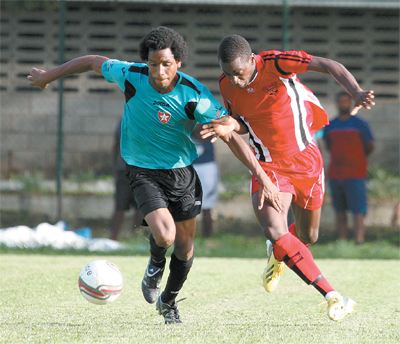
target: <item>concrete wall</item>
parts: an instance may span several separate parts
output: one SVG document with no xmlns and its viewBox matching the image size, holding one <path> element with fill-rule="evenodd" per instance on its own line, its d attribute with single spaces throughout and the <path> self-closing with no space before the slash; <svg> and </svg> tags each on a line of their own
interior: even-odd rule
<svg viewBox="0 0 400 344">
<path fill-rule="evenodd" d="M 147 4 L 127 2 L 71 2 L 67 3 L 66 60 L 87 54 L 96 54 L 139 62 L 137 49 L 141 38 L 153 27 L 164 25 L 174 28 L 185 37 L 190 51 L 189 57 L 182 70 L 203 82 L 220 100 L 217 81 L 221 72 L 216 59 L 216 50 L 221 39 L 228 34 L 237 33 L 247 38 L 256 52 L 271 49 L 282 50 L 282 8 L 274 6 L 216 6 Z M 291 12 L 291 49 L 304 50 L 314 55 L 336 59 L 346 65 L 365 89 L 375 89 L 377 96 L 377 106 L 372 112 L 361 111 L 361 115 L 369 120 L 377 140 L 377 149 L 371 158 L 371 163 L 382 164 L 399 169 L 399 9 L 367 9 L 294 7 Z M 48 69 L 56 65 L 58 56 L 58 11 L 11 11 L 6 9 L 1 12 L 1 62 L 0 85 L 1 107 L 1 173 L 6 176 L 11 172 L 41 169 L 51 176 L 56 172 L 58 113 L 58 83 L 53 83 L 45 92 L 27 87 L 26 77 L 32 67 Z M 123 95 L 116 86 L 107 83 L 96 73 L 86 73 L 65 79 L 63 163 L 65 172 L 90 170 L 100 173 L 111 173 L 110 154 L 114 130 L 122 111 L 124 102 Z M 316 73 L 307 73 L 300 76 L 303 82 L 313 90 L 333 118 L 336 111 L 333 106 L 334 95 L 341 89 L 332 78 Z M 216 148 L 222 171 L 246 171 L 224 145 L 219 143 Z"/>
<path fill-rule="evenodd" d="M 112 195 L 106 196 L 97 196 L 93 195 L 83 196 L 64 195 L 62 200 L 63 212 L 63 220 L 67 222 L 79 220 L 101 220 L 110 221 L 114 207 L 114 200 Z M 6 212 L 12 212 L 25 211 L 33 215 L 47 215 L 51 221 L 56 221 L 57 207 L 57 195 L 25 195 L 12 193 L 2 194 L 0 201 L 0 208 Z M 250 197 L 238 197 L 231 200 L 225 200 L 219 199 L 213 211 L 213 215 L 214 219 L 225 220 L 239 220 L 252 225 L 257 223 L 253 210 Z M 368 207 L 368 213 L 365 222 L 365 226 L 377 226 L 390 227 L 395 205 L 395 202 L 370 202 Z M 333 229 L 335 225 L 335 221 L 333 209 L 329 201 L 325 201 L 322 208 L 321 223 L 321 227 Z M 201 216 L 196 219 L 201 222 Z"/>
</svg>

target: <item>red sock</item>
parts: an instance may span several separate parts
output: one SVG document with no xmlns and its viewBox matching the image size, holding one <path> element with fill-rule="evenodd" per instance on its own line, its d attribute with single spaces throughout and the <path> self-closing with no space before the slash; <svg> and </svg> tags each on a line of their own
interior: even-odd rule
<svg viewBox="0 0 400 344">
<path fill-rule="evenodd" d="M 279 261 L 284 261 L 287 266 L 292 270 L 307 284 L 312 284 L 324 297 L 328 292 L 335 291 L 323 275 L 315 263 L 311 252 L 298 238 L 289 233 L 284 235 L 273 244 L 275 258 Z"/>
<path fill-rule="evenodd" d="M 288 227 L 289 232 L 294 236 L 297 238 L 298 238 L 296 232 L 296 225 L 297 224 L 293 223 Z"/>
</svg>

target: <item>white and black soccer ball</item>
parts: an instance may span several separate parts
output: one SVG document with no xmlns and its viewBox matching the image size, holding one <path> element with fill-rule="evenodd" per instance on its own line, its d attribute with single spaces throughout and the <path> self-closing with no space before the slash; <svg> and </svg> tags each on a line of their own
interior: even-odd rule
<svg viewBox="0 0 400 344">
<path fill-rule="evenodd" d="M 104 305 L 115 301 L 121 293 L 123 288 L 123 277 L 121 272 L 116 265 L 106 260 L 95 260 L 85 266 L 82 270 L 79 276 L 79 289 L 83 297 L 90 302 L 99 305 Z"/>
</svg>

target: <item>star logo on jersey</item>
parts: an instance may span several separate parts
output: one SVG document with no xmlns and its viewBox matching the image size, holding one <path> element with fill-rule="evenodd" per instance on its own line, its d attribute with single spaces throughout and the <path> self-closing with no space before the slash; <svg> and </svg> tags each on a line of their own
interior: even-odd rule
<svg viewBox="0 0 400 344">
<path fill-rule="evenodd" d="M 160 121 L 164 124 L 165 124 L 170 120 L 171 116 L 171 114 L 164 112 L 158 112 L 158 117 Z"/>
<path fill-rule="evenodd" d="M 265 86 L 261 89 L 265 92 L 272 96 L 276 96 L 277 94 L 277 84 L 275 83 L 271 83 L 273 84 Z"/>
</svg>

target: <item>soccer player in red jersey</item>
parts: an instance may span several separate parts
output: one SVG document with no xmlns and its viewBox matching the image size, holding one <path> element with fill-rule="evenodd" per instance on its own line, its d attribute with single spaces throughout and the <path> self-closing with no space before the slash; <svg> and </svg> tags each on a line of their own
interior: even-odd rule
<svg viewBox="0 0 400 344">
<path fill-rule="evenodd" d="M 373 91 L 363 91 L 353 76 L 344 66 L 335 61 L 310 55 L 301 51 L 266 51 L 257 55 L 252 53 L 249 43 L 241 36 L 233 35 L 225 38 L 219 46 L 218 59 L 223 72 L 220 81 L 220 89 L 226 107 L 231 115 L 203 126 L 202 137 L 214 135 L 213 142 L 220 136 L 223 140 L 232 130 L 242 134 L 249 133 L 250 145 L 257 159 L 272 181 L 270 185 L 268 200 L 260 210 L 257 200 L 260 187 L 256 178 L 252 177 L 252 196 L 254 211 L 266 237 L 269 257 L 267 267 L 263 274 L 264 287 L 269 292 L 274 291 L 277 285 L 285 264 L 297 274 L 305 283 L 313 285 L 326 299 L 328 306 L 328 315 L 333 320 L 340 320 L 346 315 L 354 312 L 355 302 L 342 296 L 335 291 L 316 265 L 312 255 L 307 246 L 317 240 L 324 193 L 324 183 L 323 160 L 320 152 L 312 138 L 314 133 L 330 122 L 328 117 L 318 100 L 309 89 L 298 80 L 297 74 L 310 71 L 331 75 L 355 100 L 354 114 L 362 107 L 369 109 L 373 106 Z M 290 206 L 295 216 L 295 223 L 288 228 L 287 217 Z"/>
</svg>

